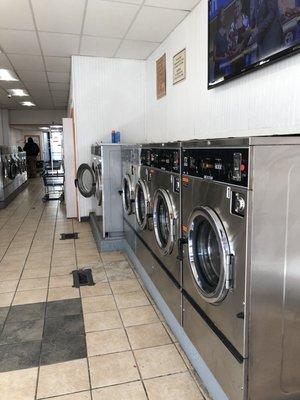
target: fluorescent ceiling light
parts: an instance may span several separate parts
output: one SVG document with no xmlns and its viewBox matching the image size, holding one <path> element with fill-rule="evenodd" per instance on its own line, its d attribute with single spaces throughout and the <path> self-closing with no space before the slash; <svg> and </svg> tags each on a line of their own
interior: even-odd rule
<svg viewBox="0 0 300 400">
<path fill-rule="evenodd" d="M 51 129 L 54 128 L 62 128 L 62 125 L 51 125 L 50 127 Z"/>
<path fill-rule="evenodd" d="M 49 127 L 39 127 L 40 130 L 49 130 Z"/>
<path fill-rule="evenodd" d="M 24 101 L 20 103 L 21 105 L 26 106 L 37 106 L 35 104 L 30 101 Z"/>
<path fill-rule="evenodd" d="M 26 90 L 20 89 L 7 89 L 7 91 L 11 96 L 15 96 L 22 97 L 29 96 L 28 92 Z"/>
<path fill-rule="evenodd" d="M 18 81 L 18 79 L 14 72 L 10 70 L 6 69 L 0 68 L 0 80 L 3 81 Z"/>
</svg>

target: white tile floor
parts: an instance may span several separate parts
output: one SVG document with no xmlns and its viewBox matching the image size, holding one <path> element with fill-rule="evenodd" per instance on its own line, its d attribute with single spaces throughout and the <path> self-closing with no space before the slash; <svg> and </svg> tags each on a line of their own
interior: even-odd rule
<svg viewBox="0 0 300 400">
<path fill-rule="evenodd" d="M 0 315 L 10 306 L 25 305 L 44 304 L 56 304 L 69 299 L 81 299 L 86 340 L 86 357 L 52 364 L 40 364 L 32 368 L 20 368 L 0 373 L 1 400 L 32 400 L 49 398 L 56 400 L 204 400 L 205 396 L 196 378 L 193 370 L 176 341 L 169 331 L 164 320 L 127 259 L 122 252 L 98 253 L 88 224 L 66 219 L 63 206 L 57 202 L 41 203 L 43 193 L 40 182 L 37 178 L 4 210 L 0 210 Z M 96 285 L 91 287 L 73 288 L 70 272 L 79 266 L 90 266 L 93 270 L 93 275 Z M 79 240 L 60 241 L 60 233 L 79 232 Z M 30 336 L 23 332 L 23 342 L 30 341 Z M 6 323 L 4 317 L 0 325 Z M 69 335 L 74 335 L 71 329 Z"/>
</svg>

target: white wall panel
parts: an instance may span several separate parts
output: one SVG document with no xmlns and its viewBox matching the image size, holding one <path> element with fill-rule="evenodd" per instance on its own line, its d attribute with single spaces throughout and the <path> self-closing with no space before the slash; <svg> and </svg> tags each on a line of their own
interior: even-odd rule
<svg viewBox="0 0 300 400">
<path fill-rule="evenodd" d="M 121 139 L 123 143 L 145 142 L 145 61 L 73 56 L 72 61 L 72 93 L 75 116 L 76 136 L 77 165 L 91 160 L 91 145 L 96 142 L 111 143 L 111 129 L 121 131 Z M 80 216 L 88 216 L 92 208 L 92 202 L 88 199 L 78 196 Z"/>
<path fill-rule="evenodd" d="M 148 141 L 154 141 L 211 137 L 243 136 L 252 135 L 300 133 L 300 103 L 297 97 L 300 91 L 300 54 L 293 56 L 211 90 L 207 90 L 207 2 L 202 0 L 189 16 L 185 19 L 150 57 L 146 63 L 147 88 L 146 109 L 146 133 Z M 155 62 L 163 53 L 167 53 L 167 96 L 160 100 L 156 100 L 155 75 Z M 179 51 L 186 47 L 187 51 L 187 80 L 174 86 L 172 82 L 172 57 Z"/>
</svg>

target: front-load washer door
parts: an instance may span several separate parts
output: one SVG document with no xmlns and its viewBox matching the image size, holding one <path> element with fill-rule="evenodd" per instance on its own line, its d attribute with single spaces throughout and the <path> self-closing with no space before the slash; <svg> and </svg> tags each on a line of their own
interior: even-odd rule
<svg viewBox="0 0 300 400">
<path fill-rule="evenodd" d="M 7 174 L 8 172 L 8 177 L 10 180 L 14 180 L 15 179 L 17 174 L 18 174 L 18 169 L 16 164 L 14 160 L 12 158 L 8 163 L 8 167 Z"/>
<path fill-rule="evenodd" d="M 150 216 L 151 218 L 150 196 L 149 189 L 147 184 L 144 180 L 140 179 L 139 180 L 136 185 L 135 194 L 135 209 L 136 219 L 140 229 L 145 230 L 147 227 Z"/>
<path fill-rule="evenodd" d="M 122 188 L 122 199 L 124 212 L 128 215 L 131 215 L 133 212 L 134 195 L 134 191 L 132 189 L 132 183 L 131 178 L 129 174 L 127 174 L 123 177 Z"/>
<path fill-rule="evenodd" d="M 102 206 L 103 189 L 102 176 L 102 163 L 98 163 L 95 167 L 95 173 L 96 189 L 95 193 L 98 205 L 98 206 Z"/>
<path fill-rule="evenodd" d="M 216 213 L 209 207 L 204 206 L 194 210 L 190 218 L 188 230 L 188 248 L 189 262 L 194 280 L 201 296 L 206 302 L 213 303 L 219 303 L 225 298 L 228 291 L 232 286 L 233 268 L 233 255 L 231 254 L 230 247 L 226 232 L 220 219 Z"/>
<path fill-rule="evenodd" d="M 93 170 L 88 164 L 84 163 L 79 166 L 79 167 L 77 171 L 76 180 L 76 185 L 81 195 L 87 198 L 91 197 L 95 195 L 96 189 L 96 181 L 95 174 Z"/>
<path fill-rule="evenodd" d="M 154 198 L 153 213 L 154 229 L 156 241 L 159 248 L 161 252 L 165 255 L 171 254 L 174 246 L 176 228 L 175 228 L 177 219 L 175 209 L 170 196 L 168 192 L 164 189 L 158 189 L 155 193 Z"/>
</svg>

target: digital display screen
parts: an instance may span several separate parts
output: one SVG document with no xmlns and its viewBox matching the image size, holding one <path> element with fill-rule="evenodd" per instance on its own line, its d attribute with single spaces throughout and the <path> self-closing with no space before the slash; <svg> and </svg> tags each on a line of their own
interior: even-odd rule
<svg viewBox="0 0 300 400">
<path fill-rule="evenodd" d="M 213 87 L 225 81 L 273 61 L 279 58 L 290 54 L 299 50 L 300 46 L 300 0 L 209 0 L 208 65 L 208 88 Z"/>
</svg>

